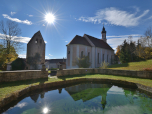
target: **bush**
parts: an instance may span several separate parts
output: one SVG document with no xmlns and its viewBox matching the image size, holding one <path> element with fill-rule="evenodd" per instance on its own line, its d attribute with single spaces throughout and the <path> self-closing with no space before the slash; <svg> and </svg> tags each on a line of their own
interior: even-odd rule
<svg viewBox="0 0 152 114">
<path fill-rule="evenodd" d="M 99 68 L 104 69 L 108 68 L 108 63 L 109 65 L 108 61 L 107 64 L 104 60 L 104 62 L 102 62 Z"/>
<path fill-rule="evenodd" d="M 10 64 L 12 65 L 12 70 L 24 70 L 25 68 L 25 63 L 23 59 L 22 58 L 18 58 Z"/>
</svg>

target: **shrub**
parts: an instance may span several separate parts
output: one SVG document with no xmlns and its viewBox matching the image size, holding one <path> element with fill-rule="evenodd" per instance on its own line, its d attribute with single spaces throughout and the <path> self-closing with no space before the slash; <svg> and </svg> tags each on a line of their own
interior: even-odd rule
<svg viewBox="0 0 152 114">
<path fill-rule="evenodd" d="M 101 63 L 99 68 L 104 69 L 108 68 L 108 63 L 109 65 L 108 61 L 107 64 L 105 61 Z"/>
</svg>

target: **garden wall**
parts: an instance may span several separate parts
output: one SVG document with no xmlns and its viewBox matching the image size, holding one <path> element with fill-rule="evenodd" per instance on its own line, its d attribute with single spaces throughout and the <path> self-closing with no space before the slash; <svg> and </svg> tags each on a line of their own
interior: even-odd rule
<svg viewBox="0 0 152 114">
<path fill-rule="evenodd" d="M 134 77 L 147 78 L 152 79 L 152 71 L 138 71 L 124 70 L 120 70 L 104 69 L 97 69 L 85 68 L 82 68 L 78 69 L 71 69 L 57 70 L 57 76 L 63 76 L 72 75 L 87 74 L 103 74 L 110 75 L 125 76 Z"/>
<path fill-rule="evenodd" d="M 6 82 L 17 81 L 22 80 L 33 79 L 44 78 L 48 78 L 48 72 L 47 71 L 35 70 L 21 70 L 19 71 L 6 71 L 0 72 L 0 82 Z"/>
</svg>

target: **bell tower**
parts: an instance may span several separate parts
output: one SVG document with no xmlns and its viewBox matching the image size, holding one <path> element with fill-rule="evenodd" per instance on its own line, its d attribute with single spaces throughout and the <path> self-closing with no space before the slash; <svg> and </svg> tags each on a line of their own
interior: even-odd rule
<svg viewBox="0 0 152 114">
<path fill-rule="evenodd" d="M 107 42 L 106 36 L 106 32 L 104 27 L 104 25 L 101 33 L 102 35 L 102 40 L 106 42 Z"/>
</svg>

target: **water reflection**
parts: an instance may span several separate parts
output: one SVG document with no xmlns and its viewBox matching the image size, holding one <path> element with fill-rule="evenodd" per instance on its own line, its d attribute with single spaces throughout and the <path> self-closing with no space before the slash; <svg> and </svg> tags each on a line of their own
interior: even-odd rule
<svg viewBox="0 0 152 114">
<path fill-rule="evenodd" d="M 104 110 L 106 103 L 107 90 L 108 91 L 112 86 L 113 85 L 103 84 L 96 84 L 89 83 L 85 84 L 82 84 L 78 85 L 65 88 L 65 89 L 75 101 L 82 99 L 83 103 L 84 102 L 88 100 L 92 99 L 99 96 L 102 96 L 101 103 Z"/>
<path fill-rule="evenodd" d="M 79 84 L 72 86 L 67 87 L 65 88 L 61 88 L 54 90 L 47 91 L 35 92 L 31 93 L 28 98 L 27 96 L 19 100 L 14 106 L 9 106 L 13 108 L 9 108 L 5 113 L 10 114 L 50 114 L 50 113 L 55 114 L 69 114 L 73 113 L 78 114 L 82 114 L 80 113 L 86 114 L 90 113 L 91 114 L 135 114 L 133 113 L 142 114 L 151 114 L 152 112 L 152 99 L 151 99 L 143 93 L 138 92 L 140 91 L 134 90 L 130 90 L 125 88 L 112 85 L 108 84 L 102 84 L 86 83 L 82 83 L 84 84 Z"/>
</svg>

